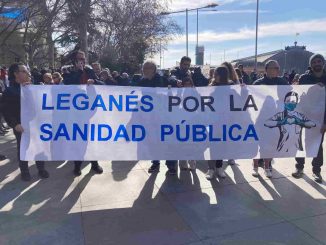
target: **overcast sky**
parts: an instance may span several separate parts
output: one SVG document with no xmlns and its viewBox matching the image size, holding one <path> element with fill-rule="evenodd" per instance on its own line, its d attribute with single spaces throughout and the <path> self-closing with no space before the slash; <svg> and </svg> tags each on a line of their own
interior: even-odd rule
<svg viewBox="0 0 326 245">
<path fill-rule="evenodd" d="M 170 7 L 171 11 L 194 8 L 204 6 L 210 3 L 218 3 L 217 12 L 199 12 L 199 45 L 205 45 L 205 63 L 217 65 L 224 61 L 224 52 L 226 61 L 249 56 L 254 55 L 255 45 L 256 0 L 222 0 L 218 1 L 210 0 L 172 0 Z M 326 7 L 325 0 L 315 0 L 311 1 L 299 0 L 260 0 L 259 33 L 258 52 L 261 53 L 281 49 L 288 45 L 292 45 L 296 39 L 299 45 L 305 45 L 309 51 L 322 53 L 326 56 Z M 184 32 L 178 37 L 171 41 L 164 52 L 164 59 L 162 59 L 162 66 L 166 68 L 174 66 L 186 52 L 186 40 L 185 31 L 186 15 L 182 13 L 180 14 L 169 15 L 180 25 Z M 189 56 L 195 61 L 196 29 L 196 11 L 189 13 Z M 159 54 L 153 58 L 160 65 Z M 295 35 L 299 32 L 299 36 Z"/>
</svg>

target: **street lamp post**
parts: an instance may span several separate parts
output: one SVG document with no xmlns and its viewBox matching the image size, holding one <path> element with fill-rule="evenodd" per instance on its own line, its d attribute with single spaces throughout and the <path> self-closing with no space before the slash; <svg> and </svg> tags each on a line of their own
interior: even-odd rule
<svg viewBox="0 0 326 245">
<path fill-rule="evenodd" d="M 196 64 L 197 66 L 198 54 L 199 38 L 199 9 L 195 10 L 197 11 L 197 30 L 196 34 L 197 32 L 196 39 Z"/>
<path fill-rule="evenodd" d="M 257 63 L 258 47 L 258 25 L 259 9 L 259 0 L 257 0 L 256 18 L 256 34 L 255 49 L 255 69 L 257 72 Z"/>
<path fill-rule="evenodd" d="M 189 41 L 189 40 L 188 37 L 189 39 L 188 30 L 188 9 L 186 9 L 186 55 L 188 56 Z"/>
<path fill-rule="evenodd" d="M 168 15 L 177 13 L 181 13 L 186 12 L 186 53 L 188 57 L 189 51 L 189 39 L 188 22 L 188 15 L 189 11 L 193 11 L 196 10 L 197 12 L 197 46 L 195 47 L 198 47 L 198 14 L 199 10 L 209 8 L 214 8 L 218 6 L 218 4 L 214 3 L 212 3 L 205 6 L 197 8 L 189 9 L 188 8 L 184 10 L 177 11 L 171 12 L 161 12 L 160 15 Z M 197 51 L 196 54 L 197 56 Z"/>
<path fill-rule="evenodd" d="M 285 59 L 284 64 L 283 75 L 287 70 L 287 50 L 285 50 Z"/>
<path fill-rule="evenodd" d="M 26 62 L 26 66 L 29 67 L 29 60 L 30 62 L 29 58 L 30 60 L 29 54 L 31 49 L 31 45 L 29 43 L 25 42 L 24 44 L 23 42 L 23 46 L 25 53 L 24 58 L 24 62 Z"/>
<path fill-rule="evenodd" d="M 199 41 L 199 9 L 195 10 L 197 11 L 197 28 L 196 43 L 196 47 L 198 47 Z"/>
</svg>

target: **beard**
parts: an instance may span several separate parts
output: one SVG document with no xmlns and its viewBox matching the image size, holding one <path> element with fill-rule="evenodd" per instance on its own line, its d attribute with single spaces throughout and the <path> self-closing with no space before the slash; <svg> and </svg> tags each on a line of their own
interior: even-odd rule
<svg viewBox="0 0 326 245">
<path fill-rule="evenodd" d="M 320 72 L 324 69 L 323 68 L 322 66 L 315 66 L 315 68 L 314 66 L 312 70 L 315 72 Z"/>
</svg>

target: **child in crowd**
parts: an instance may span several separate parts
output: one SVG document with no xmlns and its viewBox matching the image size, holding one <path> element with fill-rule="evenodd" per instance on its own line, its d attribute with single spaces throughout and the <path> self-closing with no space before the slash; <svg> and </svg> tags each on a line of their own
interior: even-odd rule
<svg viewBox="0 0 326 245">
<path fill-rule="evenodd" d="M 180 170 L 187 170 L 189 165 L 189 169 L 193 171 L 197 170 L 196 169 L 196 161 L 194 160 L 189 160 L 185 161 L 179 161 L 179 164 Z M 194 84 L 192 79 L 189 75 L 182 80 L 182 86 L 185 87 L 190 88 L 194 87 Z"/>
</svg>

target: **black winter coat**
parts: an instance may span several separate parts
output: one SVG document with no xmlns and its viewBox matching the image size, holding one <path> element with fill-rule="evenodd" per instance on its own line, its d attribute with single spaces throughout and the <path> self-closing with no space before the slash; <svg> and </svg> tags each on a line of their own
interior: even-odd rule
<svg viewBox="0 0 326 245">
<path fill-rule="evenodd" d="M 20 116 L 21 106 L 20 100 L 21 102 L 20 88 L 20 84 L 13 82 L 11 82 L 9 87 L 4 91 L 2 98 L 2 106 L 3 106 L 2 110 L 4 118 L 8 125 L 13 129 L 16 125 L 21 124 L 21 118 Z"/>
<path fill-rule="evenodd" d="M 269 78 L 265 76 L 265 77 L 259 79 L 254 82 L 253 85 L 289 85 L 288 81 L 287 81 L 284 79 L 280 77 L 270 78 Z"/>
<path fill-rule="evenodd" d="M 157 72 L 154 77 L 151 79 L 141 78 L 139 82 L 138 82 L 133 86 L 146 87 L 166 87 L 168 86 L 168 82 L 165 77 L 160 76 Z"/>
<path fill-rule="evenodd" d="M 80 85 L 81 83 L 81 79 L 83 72 L 84 71 L 78 70 L 71 70 L 69 73 L 65 74 L 63 82 L 63 84 L 68 85 Z M 98 85 L 103 85 L 104 83 L 97 79 L 97 77 L 94 71 L 90 68 L 86 66 L 84 69 L 85 73 L 86 72 L 88 79 L 92 79 L 96 82 L 93 84 Z"/>
</svg>

